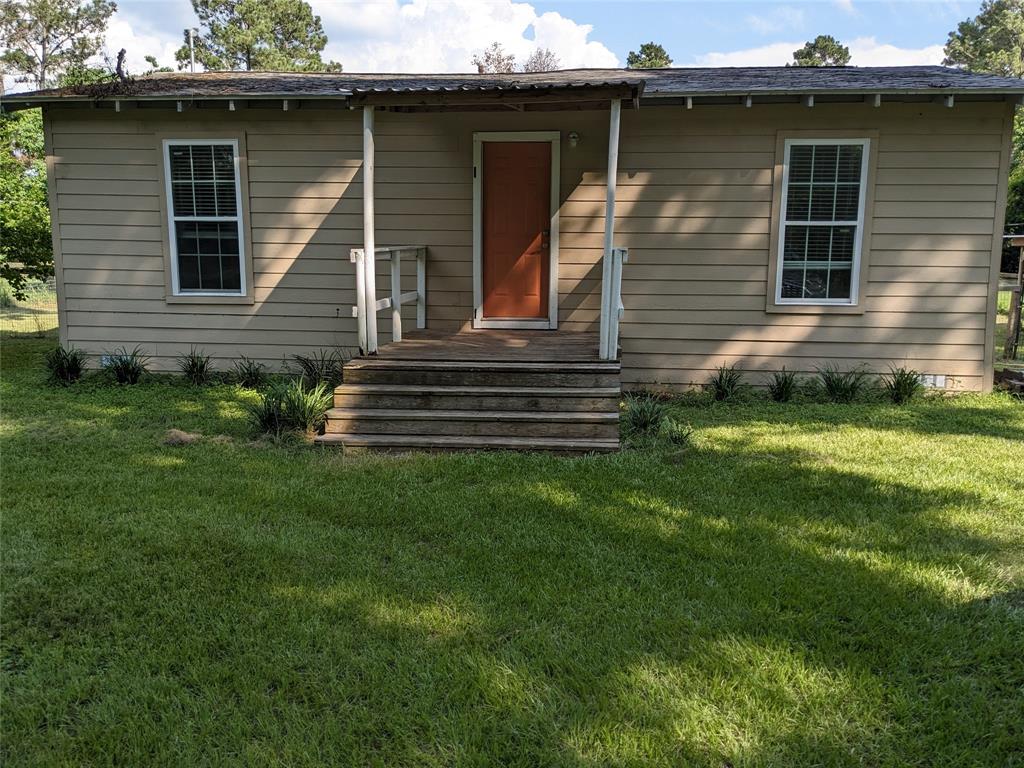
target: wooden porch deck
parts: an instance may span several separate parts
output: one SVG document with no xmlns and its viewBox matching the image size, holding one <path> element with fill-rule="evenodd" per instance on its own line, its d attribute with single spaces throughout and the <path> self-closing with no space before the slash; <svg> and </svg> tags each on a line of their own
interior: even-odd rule
<svg viewBox="0 0 1024 768">
<path fill-rule="evenodd" d="M 619 448 L 620 363 L 600 360 L 597 334 L 550 331 L 479 330 L 450 333 L 422 330 L 408 333 L 403 340 L 382 346 L 376 355 L 358 357 L 345 365 L 344 383 L 335 390 L 334 407 L 328 413 L 326 433 L 317 439 L 322 444 L 393 450 L 472 450 L 491 449 L 578 452 L 614 451 Z"/>
</svg>

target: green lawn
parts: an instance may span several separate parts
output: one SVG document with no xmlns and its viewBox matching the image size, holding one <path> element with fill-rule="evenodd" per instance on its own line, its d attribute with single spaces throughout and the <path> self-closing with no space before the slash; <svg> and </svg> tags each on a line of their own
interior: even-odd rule
<svg viewBox="0 0 1024 768">
<path fill-rule="evenodd" d="M 2 348 L 2 761 L 4 765 L 316 765 L 1013 766 L 1024 759 L 1024 405 L 1004 395 L 932 399 L 912 405 L 676 407 L 676 417 L 695 428 L 694 446 L 681 453 L 655 448 L 577 460 L 528 455 L 346 456 L 337 451 L 252 441 L 239 405 L 247 395 L 228 385 L 201 389 L 156 381 L 129 389 L 86 383 L 64 391 L 42 384 L 41 355 L 52 341 L 8 338 Z M 172 426 L 206 436 L 192 446 L 163 445 Z"/>
</svg>

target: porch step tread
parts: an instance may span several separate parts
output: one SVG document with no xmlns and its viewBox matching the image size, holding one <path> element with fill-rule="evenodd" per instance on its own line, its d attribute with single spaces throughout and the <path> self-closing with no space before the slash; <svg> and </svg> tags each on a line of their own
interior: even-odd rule
<svg viewBox="0 0 1024 768">
<path fill-rule="evenodd" d="M 600 438 L 562 438 L 540 437 L 490 436 L 360 434 L 327 433 L 316 438 L 315 442 L 327 445 L 342 445 L 350 447 L 397 449 L 405 448 L 413 449 L 476 450 L 537 450 L 561 452 L 603 452 L 618 451 L 619 441 Z"/>
<path fill-rule="evenodd" d="M 619 397 L 622 390 L 618 387 L 598 387 L 512 386 L 402 384 L 342 384 L 334 389 L 335 394 L 412 394 L 466 396 L 479 395 L 517 397 L 543 396 L 574 397 Z"/>
<path fill-rule="evenodd" d="M 422 360 L 362 357 L 353 359 L 344 365 L 347 370 L 379 369 L 388 370 L 405 370 L 474 371 L 528 372 L 601 373 L 620 373 L 621 367 L 619 362 L 540 361 L 434 360 Z"/>
<path fill-rule="evenodd" d="M 618 412 L 542 411 L 517 411 L 503 410 L 499 411 L 467 410 L 330 408 L 327 412 L 328 420 L 348 419 L 401 421 L 406 420 L 415 420 L 521 422 L 555 423 L 568 422 L 616 423 L 620 417 Z"/>
</svg>

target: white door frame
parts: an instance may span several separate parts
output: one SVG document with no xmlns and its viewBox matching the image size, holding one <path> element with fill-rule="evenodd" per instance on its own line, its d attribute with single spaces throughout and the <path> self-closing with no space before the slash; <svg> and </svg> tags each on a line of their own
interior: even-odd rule
<svg viewBox="0 0 1024 768">
<path fill-rule="evenodd" d="M 558 297 L 560 165 L 560 145 L 561 135 L 559 131 L 515 131 L 511 132 L 474 132 L 473 137 L 473 287 L 474 311 L 472 324 L 474 328 L 520 329 L 556 329 L 558 324 Z M 483 142 L 551 142 L 550 210 L 551 214 L 549 244 L 549 285 L 548 318 L 487 318 L 483 317 L 482 234 Z"/>
</svg>

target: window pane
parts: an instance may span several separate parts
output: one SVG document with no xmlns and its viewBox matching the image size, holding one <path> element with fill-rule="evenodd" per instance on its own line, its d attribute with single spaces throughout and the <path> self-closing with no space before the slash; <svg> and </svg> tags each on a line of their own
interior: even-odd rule
<svg viewBox="0 0 1024 768">
<path fill-rule="evenodd" d="M 819 227 L 809 227 L 806 255 L 807 261 L 829 261 L 831 235 L 831 227 Z"/>
<path fill-rule="evenodd" d="M 233 183 L 216 182 L 216 208 L 219 216 L 235 216 L 237 208 L 236 204 L 235 187 Z"/>
<path fill-rule="evenodd" d="M 828 280 L 828 269 L 807 269 L 804 281 L 804 298 L 815 299 L 827 298 Z"/>
<path fill-rule="evenodd" d="M 790 148 L 790 155 L 789 180 L 792 183 L 805 183 L 810 182 L 813 152 L 813 147 L 809 145 L 792 145 Z"/>
<path fill-rule="evenodd" d="M 860 145 L 844 145 L 839 148 L 838 165 L 838 173 L 837 180 L 840 182 L 857 182 L 860 180 L 863 152 L 863 147 Z"/>
<path fill-rule="evenodd" d="M 838 148 L 836 145 L 814 145 L 813 178 L 813 182 L 835 182 L 836 178 L 836 171 Z"/>
<path fill-rule="evenodd" d="M 213 147 L 209 145 L 191 145 L 192 155 L 193 180 L 213 180 Z"/>
<path fill-rule="evenodd" d="M 191 171 L 191 152 L 189 146 L 171 145 L 168 150 L 170 155 L 171 175 L 171 180 L 191 180 L 192 176 Z"/>
<path fill-rule="evenodd" d="M 217 216 L 216 201 L 215 197 L 214 184 L 211 182 L 195 182 L 193 185 L 195 204 L 195 215 L 209 217 Z"/>
<path fill-rule="evenodd" d="M 216 145 L 214 148 L 214 155 L 215 177 L 219 180 L 234 181 L 234 171 L 233 148 L 227 145 Z"/>
<path fill-rule="evenodd" d="M 181 290 L 198 290 L 201 288 L 199 274 L 199 257 L 194 255 L 179 255 L 179 286 Z"/>
<path fill-rule="evenodd" d="M 785 228 L 784 251 L 784 261 L 801 261 L 805 259 L 806 251 L 808 227 L 796 226 L 788 226 Z"/>
<path fill-rule="evenodd" d="M 851 279 L 852 269 L 849 267 L 838 267 L 834 265 L 830 268 L 829 275 L 828 298 L 833 299 L 849 299 L 851 295 Z"/>
<path fill-rule="evenodd" d="M 810 219 L 818 221 L 829 221 L 833 219 L 834 208 L 835 204 L 835 185 L 822 185 L 814 184 L 812 192 L 810 210 Z"/>
<path fill-rule="evenodd" d="M 860 186 L 856 184 L 839 184 L 836 189 L 835 221 L 854 221 L 858 218 Z"/>
<path fill-rule="evenodd" d="M 831 253 L 831 259 L 833 262 L 840 261 L 847 261 L 852 262 L 854 250 L 854 243 L 856 227 L 834 227 L 832 230 Z"/>
<path fill-rule="evenodd" d="M 807 185 L 791 184 L 788 191 L 786 211 L 786 217 L 788 221 L 806 221 L 809 216 L 810 194 L 810 187 Z"/>
<path fill-rule="evenodd" d="M 192 187 L 190 182 L 182 182 L 174 181 L 172 184 L 172 196 L 173 212 L 175 216 L 195 216 L 193 194 Z"/>
<path fill-rule="evenodd" d="M 803 298 L 803 268 L 788 268 L 783 270 L 782 285 L 782 298 L 796 299 Z"/>
</svg>

